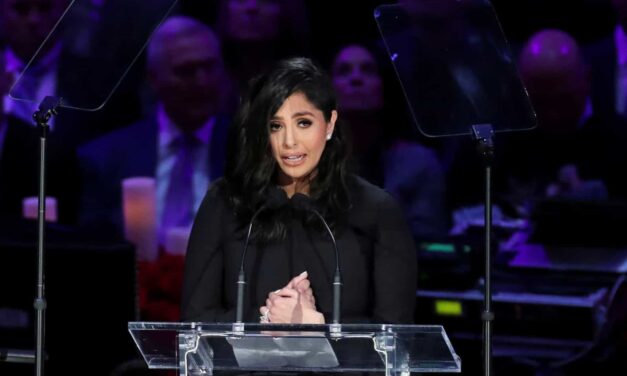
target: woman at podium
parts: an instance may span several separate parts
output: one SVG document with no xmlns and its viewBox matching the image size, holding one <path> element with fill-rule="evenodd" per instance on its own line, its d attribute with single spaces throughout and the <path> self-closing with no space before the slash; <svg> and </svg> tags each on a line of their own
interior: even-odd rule
<svg viewBox="0 0 627 376">
<path fill-rule="evenodd" d="M 232 322 L 236 319 L 238 274 L 242 263 L 246 282 L 243 309 L 243 321 L 281 323 L 330 323 L 334 304 L 333 282 L 336 266 L 335 241 L 337 246 L 342 283 L 341 322 L 409 323 L 413 321 L 416 284 L 416 256 L 415 247 L 400 207 L 387 192 L 348 172 L 349 145 L 336 106 L 336 97 L 330 78 L 315 64 L 307 58 L 293 58 L 280 62 L 267 73 L 254 79 L 243 98 L 231 129 L 225 177 L 210 187 L 194 221 L 186 258 L 181 312 L 183 321 Z M 247 240 L 248 245 L 243 264 L 242 258 Z"/>
</svg>

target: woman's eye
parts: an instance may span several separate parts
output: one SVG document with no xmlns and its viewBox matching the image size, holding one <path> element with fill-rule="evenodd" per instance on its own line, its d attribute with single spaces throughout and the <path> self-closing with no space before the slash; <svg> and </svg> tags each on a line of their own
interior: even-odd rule
<svg viewBox="0 0 627 376">
<path fill-rule="evenodd" d="M 308 127 L 312 125 L 312 121 L 305 119 L 303 119 L 298 121 L 298 125 L 303 128 L 304 128 Z"/>
<path fill-rule="evenodd" d="M 276 131 L 280 129 L 281 127 L 282 126 L 278 123 L 270 123 L 270 130 L 272 131 Z"/>
</svg>

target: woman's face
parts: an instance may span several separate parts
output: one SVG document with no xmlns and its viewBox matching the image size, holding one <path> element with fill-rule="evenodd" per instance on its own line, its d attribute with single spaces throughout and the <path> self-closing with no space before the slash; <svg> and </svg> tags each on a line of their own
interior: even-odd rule
<svg viewBox="0 0 627 376">
<path fill-rule="evenodd" d="M 316 169 L 326 145 L 328 135 L 332 135 L 337 117 L 337 112 L 333 111 L 330 121 L 326 121 L 323 112 L 310 102 L 303 93 L 294 93 L 284 101 L 282 105 L 272 118 L 270 122 L 270 142 L 273 155 L 280 169 L 278 183 L 282 186 L 298 186 L 303 183 L 307 184 L 311 175 Z"/>
<path fill-rule="evenodd" d="M 269 41 L 274 39 L 278 36 L 281 13 L 281 6 L 279 0 L 227 0 L 228 24 L 228 33 L 231 39 L 239 41 Z"/>
<path fill-rule="evenodd" d="M 343 48 L 336 58 L 333 64 L 332 71 L 333 84 L 337 92 L 339 107 L 342 110 L 354 111 L 355 110 L 378 110 L 382 108 L 383 102 L 383 95 L 382 80 L 378 73 L 378 68 L 375 59 L 369 51 L 361 46 L 353 45 Z"/>
</svg>

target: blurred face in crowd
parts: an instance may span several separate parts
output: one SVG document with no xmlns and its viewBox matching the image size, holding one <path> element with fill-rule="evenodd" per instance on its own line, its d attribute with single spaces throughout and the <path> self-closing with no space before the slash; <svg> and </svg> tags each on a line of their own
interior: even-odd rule
<svg viewBox="0 0 627 376">
<path fill-rule="evenodd" d="M 323 112 L 310 102 L 303 93 L 297 92 L 287 98 L 271 120 L 270 125 L 270 142 L 273 155 L 280 169 L 278 179 L 280 185 L 284 187 L 288 186 L 295 187 L 297 191 L 302 192 L 299 188 L 305 187 L 304 192 L 308 192 L 308 184 L 316 169 L 326 145 L 328 134 L 332 135 L 337 117 L 337 112 L 333 111 L 329 120 L 325 119 Z"/>
<path fill-rule="evenodd" d="M 574 39 L 564 32 L 557 30 L 546 30 L 534 34 L 526 44 L 520 56 L 519 66 L 522 79 L 527 89 L 534 108 L 537 114 L 540 128 L 547 132 L 556 133 L 569 132 L 577 129 L 584 112 L 589 91 L 589 75 L 580 50 Z"/>
<path fill-rule="evenodd" d="M 0 23 L 3 29 L 3 33 L 6 37 L 7 43 L 17 55 L 19 57 L 26 62 L 34 55 L 38 48 L 53 28 L 62 15 L 69 0 L 0 0 Z"/>
<path fill-rule="evenodd" d="M 278 36 L 281 13 L 281 5 L 279 0 L 227 0 L 226 10 L 227 14 L 227 33 L 230 39 L 241 41 L 266 41 L 275 39 Z"/>
<path fill-rule="evenodd" d="M 211 31 L 197 30 L 189 33 L 174 33 L 164 38 L 160 48 L 159 55 L 149 68 L 149 80 L 159 99 L 164 106 L 167 113 L 178 125 L 188 131 L 192 131 L 203 125 L 217 110 L 221 88 L 223 88 L 224 66 L 218 40 Z"/>
<path fill-rule="evenodd" d="M 343 110 L 349 111 L 362 110 L 380 110 L 383 104 L 382 81 L 381 77 L 379 76 L 377 64 L 372 54 L 365 48 L 357 45 L 353 45 L 343 48 L 335 59 L 332 69 L 332 77 L 334 86 L 338 96 L 338 107 Z"/>
</svg>

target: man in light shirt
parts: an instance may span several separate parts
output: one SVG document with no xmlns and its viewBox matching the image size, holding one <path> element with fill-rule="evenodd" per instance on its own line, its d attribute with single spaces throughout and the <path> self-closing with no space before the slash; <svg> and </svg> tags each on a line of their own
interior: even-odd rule
<svg viewBox="0 0 627 376">
<path fill-rule="evenodd" d="M 123 179 L 137 176 L 152 177 L 156 178 L 157 202 L 157 221 L 163 241 L 165 232 L 169 228 L 190 226 L 196 211 L 211 181 L 222 175 L 225 156 L 226 136 L 229 121 L 227 116 L 220 115 L 219 110 L 228 88 L 219 42 L 213 31 L 207 26 L 192 18 L 176 16 L 170 18 L 157 30 L 148 48 L 148 80 L 158 100 L 157 110 L 148 118 L 95 140 L 81 147 L 79 151 L 83 188 L 80 219 L 83 224 L 114 226 L 118 231 L 122 231 L 121 183 Z"/>
</svg>

